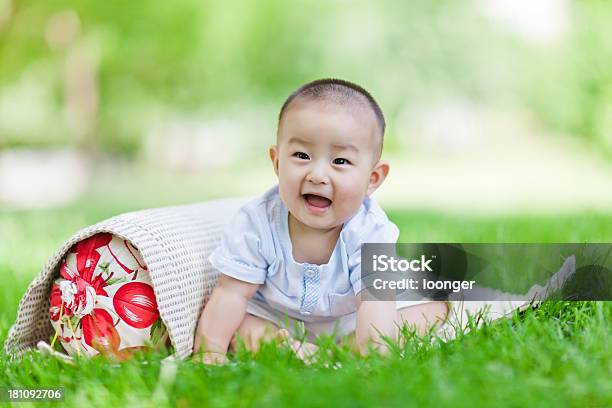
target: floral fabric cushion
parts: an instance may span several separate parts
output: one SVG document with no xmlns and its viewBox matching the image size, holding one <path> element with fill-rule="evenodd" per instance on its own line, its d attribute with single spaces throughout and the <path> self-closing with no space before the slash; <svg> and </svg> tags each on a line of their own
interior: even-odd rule
<svg viewBox="0 0 612 408">
<path fill-rule="evenodd" d="M 129 358 L 134 351 L 141 350 L 166 344 L 168 337 L 167 331 L 161 321 L 154 291 L 147 269 L 138 250 L 129 242 L 111 234 L 101 233 L 81 241 L 72 247 L 62 262 L 60 268 L 60 277 L 54 281 L 51 292 L 49 314 L 55 333 L 51 343 L 58 341 L 69 355 L 93 356 L 98 354 L 111 355 L 124 359 Z"/>
</svg>

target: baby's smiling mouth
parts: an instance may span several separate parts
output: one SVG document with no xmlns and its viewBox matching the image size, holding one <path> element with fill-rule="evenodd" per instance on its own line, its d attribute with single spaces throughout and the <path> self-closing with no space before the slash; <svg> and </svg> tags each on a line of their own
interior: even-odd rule
<svg viewBox="0 0 612 408">
<path fill-rule="evenodd" d="M 330 206 L 332 202 L 331 200 L 325 197 L 313 194 L 303 194 L 303 197 L 305 200 L 310 206 L 322 209 L 326 208 Z"/>
</svg>

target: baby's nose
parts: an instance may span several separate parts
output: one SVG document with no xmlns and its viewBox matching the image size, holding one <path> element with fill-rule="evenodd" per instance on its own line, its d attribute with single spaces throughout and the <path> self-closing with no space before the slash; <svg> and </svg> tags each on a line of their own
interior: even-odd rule
<svg viewBox="0 0 612 408">
<path fill-rule="evenodd" d="M 329 178 L 326 173 L 322 171 L 317 169 L 312 169 L 314 170 L 310 172 L 307 177 L 307 181 L 312 183 L 315 184 L 328 184 L 329 182 Z"/>
</svg>

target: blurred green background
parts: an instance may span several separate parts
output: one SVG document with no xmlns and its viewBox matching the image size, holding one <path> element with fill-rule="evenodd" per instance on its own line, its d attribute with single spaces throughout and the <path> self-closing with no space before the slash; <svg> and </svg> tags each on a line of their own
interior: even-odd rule
<svg viewBox="0 0 612 408">
<path fill-rule="evenodd" d="M 277 111 L 288 94 L 303 83 L 321 77 L 339 77 L 360 83 L 379 100 L 389 123 L 384 154 L 392 165 L 391 177 L 379 194 L 383 204 L 458 212 L 538 212 L 588 210 L 606 211 L 612 208 L 611 178 L 612 136 L 612 33 L 612 4 L 604 1 L 541 0 L 535 3 L 503 0 L 375 2 L 355 1 L 134 1 L 129 3 L 110 1 L 28 1 L 0 0 L 0 205 L 9 208 L 59 206 L 95 191 L 114 200 L 138 184 L 138 191 L 171 202 L 239 194 L 257 194 L 275 181 L 267 165 L 267 146 L 273 142 Z M 171 190 L 190 191 L 184 199 Z"/>
<path fill-rule="evenodd" d="M 542 126 L 590 141 L 604 153 L 612 153 L 612 85 L 609 70 L 612 60 L 612 5 L 604 1 L 542 1 L 548 7 L 504 1 L 333 1 L 198 1 L 194 0 L 130 2 L 99 1 L 26 1 L 2 0 L 0 8 L 1 143 L 3 147 L 75 145 L 90 137 L 105 151 L 136 157 L 151 129 L 166 122 L 186 120 L 202 123 L 219 117 L 235 123 L 244 114 L 263 115 L 264 130 L 273 127 L 274 114 L 289 92 L 305 81 L 324 76 L 344 77 L 366 86 L 380 101 L 392 125 L 401 111 L 457 96 L 495 108 L 528 110 Z M 246 140 L 270 137 L 264 132 L 241 136 Z M 397 127 L 390 126 L 389 140 L 398 139 Z"/>
</svg>

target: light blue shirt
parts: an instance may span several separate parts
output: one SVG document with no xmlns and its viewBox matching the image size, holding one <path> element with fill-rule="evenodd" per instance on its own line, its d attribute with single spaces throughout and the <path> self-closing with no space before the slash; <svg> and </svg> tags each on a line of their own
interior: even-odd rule
<svg viewBox="0 0 612 408">
<path fill-rule="evenodd" d="M 359 209 L 344 225 L 328 263 L 323 265 L 296 262 L 293 258 L 292 245 L 288 230 L 288 210 L 281 200 L 277 185 L 262 196 L 247 203 L 238 212 L 226 228 L 220 245 L 209 257 L 211 264 L 222 273 L 242 281 L 261 285 L 251 300 L 288 314 L 289 317 L 309 322 L 325 321 L 355 312 L 356 308 L 356 295 L 361 289 L 361 245 L 366 242 L 379 243 L 397 242 L 399 231 L 373 199 L 367 196 Z"/>
</svg>

